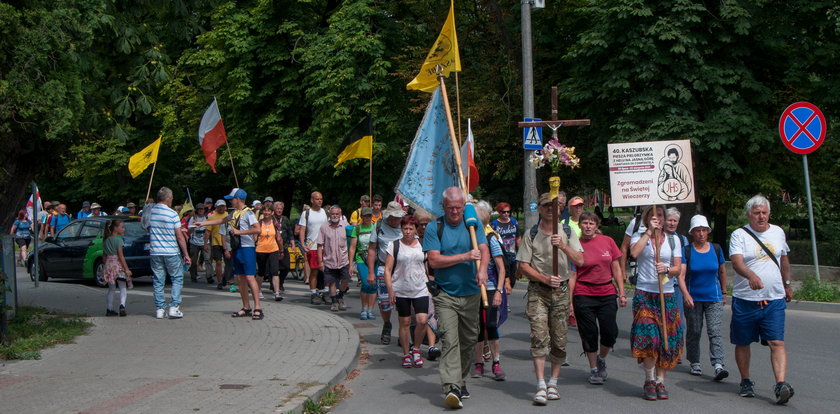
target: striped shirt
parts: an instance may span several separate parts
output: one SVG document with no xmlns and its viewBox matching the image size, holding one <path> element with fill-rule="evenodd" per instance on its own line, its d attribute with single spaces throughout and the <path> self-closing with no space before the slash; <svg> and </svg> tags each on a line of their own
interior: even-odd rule
<svg viewBox="0 0 840 414">
<path fill-rule="evenodd" d="M 176 255 L 180 254 L 176 231 L 179 231 L 181 224 L 177 213 L 163 203 L 156 203 L 152 209 L 150 219 L 149 234 L 150 232 L 150 254 L 153 256 L 165 256 Z"/>
</svg>

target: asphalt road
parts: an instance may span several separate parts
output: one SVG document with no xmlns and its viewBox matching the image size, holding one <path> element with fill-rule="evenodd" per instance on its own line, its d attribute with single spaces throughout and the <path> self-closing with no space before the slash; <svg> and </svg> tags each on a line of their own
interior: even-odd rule
<svg viewBox="0 0 840 414">
<path fill-rule="evenodd" d="M 740 379 L 734 360 L 734 347 L 728 343 L 730 308 L 726 307 L 723 332 L 729 378 L 720 383 L 714 383 L 709 375 L 712 371 L 708 361 L 708 343 L 704 336 L 701 342 L 704 376 L 689 376 L 687 363 L 677 366 L 666 379 L 671 400 L 649 402 L 640 398 L 644 374 L 629 350 L 630 307 L 618 309 L 620 335 L 614 351 L 608 358 L 609 379 L 603 387 L 587 384 L 588 368 L 576 329 L 570 329 L 568 346 L 570 366 L 562 368 L 559 386 L 561 400 L 549 402 L 547 407 L 533 407 L 531 400 L 536 387 L 529 351 L 528 321 L 524 314 L 524 285 L 512 294 L 512 314 L 502 328 L 502 366 L 508 375 L 506 381 L 496 382 L 489 378 L 468 379 L 467 384 L 473 398 L 464 401 L 465 411 L 493 413 L 518 412 L 544 412 L 562 407 L 563 411 L 601 413 L 656 412 L 718 412 L 735 413 L 778 412 L 840 412 L 840 359 L 835 352 L 840 342 L 840 315 L 833 313 L 787 311 L 786 340 L 788 352 L 788 380 L 795 389 L 795 395 L 787 406 L 774 406 L 773 377 L 769 359 L 769 349 L 756 344 L 752 348 L 752 377 L 756 384 L 756 399 L 738 397 Z M 394 339 L 388 347 L 379 344 L 380 319 L 369 323 L 358 319 L 358 301 L 352 299 L 347 302 L 353 307 L 341 314 L 355 325 L 362 338 L 362 350 L 357 373 L 344 383 L 351 395 L 332 409 L 333 413 L 390 413 L 406 408 L 415 413 L 433 413 L 447 410 L 443 404 L 436 362 L 426 361 L 426 367 L 405 369 L 400 366 L 401 350 Z"/>
</svg>

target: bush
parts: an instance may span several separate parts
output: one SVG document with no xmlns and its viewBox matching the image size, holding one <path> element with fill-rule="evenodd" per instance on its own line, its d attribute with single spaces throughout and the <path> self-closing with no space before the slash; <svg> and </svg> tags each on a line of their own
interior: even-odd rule
<svg viewBox="0 0 840 414">
<path fill-rule="evenodd" d="M 802 281 L 801 285 L 794 293 L 794 299 L 799 300 L 821 302 L 836 302 L 840 301 L 840 289 L 836 286 L 827 282 L 819 282 L 813 277 L 808 277 Z"/>
</svg>

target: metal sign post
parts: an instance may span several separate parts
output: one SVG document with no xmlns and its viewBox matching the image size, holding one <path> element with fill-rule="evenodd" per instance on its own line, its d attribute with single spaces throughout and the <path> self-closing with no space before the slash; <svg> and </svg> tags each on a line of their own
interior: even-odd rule
<svg viewBox="0 0 840 414">
<path fill-rule="evenodd" d="M 816 280 L 820 282 L 820 275 L 811 192 L 807 158 L 808 154 L 818 149 L 825 139 L 827 128 L 826 118 L 819 108 L 809 102 L 798 102 L 789 106 L 783 113 L 779 122 L 779 132 L 782 142 L 790 151 L 803 156 L 803 164 L 808 210 L 809 224 Z"/>
<path fill-rule="evenodd" d="M 32 271 L 35 276 L 33 279 L 36 288 L 39 287 L 39 246 L 40 236 L 39 238 L 40 213 L 42 208 L 36 183 L 33 180 L 32 185 L 33 211 L 33 241 L 34 241 L 32 254 L 33 260 Z"/>
</svg>

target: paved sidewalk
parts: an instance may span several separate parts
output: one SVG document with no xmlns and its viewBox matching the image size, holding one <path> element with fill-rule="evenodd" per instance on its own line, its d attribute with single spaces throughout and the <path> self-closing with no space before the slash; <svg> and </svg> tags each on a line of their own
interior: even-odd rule
<svg viewBox="0 0 840 414">
<path fill-rule="evenodd" d="M 31 413 L 172 413 L 177 412 L 240 413 L 298 412 L 307 398 L 316 399 L 330 385 L 341 381 L 355 365 L 359 350 L 359 335 L 351 324 L 336 315 L 303 304 L 305 289 L 300 283 L 287 283 L 287 301 L 263 301 L 266 318 L 261 321 L 231 318 L 229 314 L 241 307 L 240 294 L 217 290 L 202 281 L 196 283 L 186 282 L 181 309 L 186 317 L 178 320 L 155 320 L 150 278 L 139 278 L 128 295 L 128 317 L 104 317 L 105 289 L 70 281 L 43 282 L 36 289 L 22 268 L 18 268 L 19 301 L 21 305 L 33 305 L 90 315 L 94 326 L 87 335 L 78 337 L 75 344 L 62 345 L 42 351 L 42 360 L 0 362 L 0 412 Z"/>
</svg>

